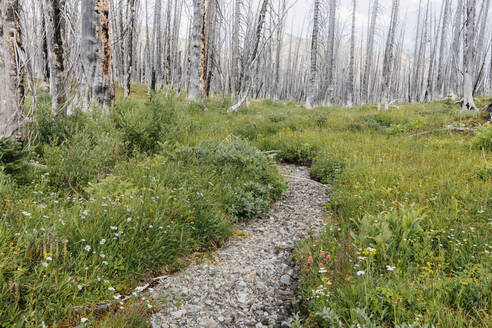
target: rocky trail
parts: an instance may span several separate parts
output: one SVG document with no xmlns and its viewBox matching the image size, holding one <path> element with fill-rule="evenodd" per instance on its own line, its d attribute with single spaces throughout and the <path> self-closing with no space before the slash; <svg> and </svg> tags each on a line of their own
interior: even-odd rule
<svg viewBox="0 0 492 328">
<path fill-rule="evenodd" d="M 191 265 L 185 270 L 167 278 L 151 292 L 151 297 L 163 304 L 163 310 L 153 315 L 151 321 L 153 328 L 201 327 L 205 328 L 232 327 L 280 327 L 289 318 L 296 303 L 297 271 L 292 258 L 292 253 L 295 243 L 308 237 L 310 229 L 315 234 L 320 232 L 324 224 L 325 203 L 329 201 L 326 186 L 309 179 L 309 168 L 284 165 L 280 167 L 289 182 L 289 188 L 281 200 L 273 205 L 268 217 L 237 224 L 235 236 L 222 248 L 213 254 L 215 258 Z"/>
</svg>

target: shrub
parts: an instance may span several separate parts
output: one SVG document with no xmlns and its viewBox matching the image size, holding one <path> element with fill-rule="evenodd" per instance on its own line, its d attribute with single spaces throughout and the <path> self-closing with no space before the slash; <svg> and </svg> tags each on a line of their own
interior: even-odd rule
<svg viewBox="0 0 492 328">
<path fill-rule="evenodd" d="M 479 128 L 476 132 L 475 136 L 473 140 L 473 144 L 475 147 L 482 148 L 488 151 L 492 151 L 492 126 L 490 123 Z"/>
<path fill-rule="evenodd" d="M 123 145 L 116 131 L 104 132 L 104 126 L 94 125 L 75 133 L 69 140 L 65 140 L 59 147 L 56 139 L 49 145 L 45 145 L 43 149 L 44 159 L 48 167 L 48 175 L 50 184 L 57 188 L 63 188 L 81 191 L 88 182 L 98 178 L 102 178 L 111 171 L 117 160 L 123 153 Z"/>
<path fill-rule="evenodd" d="M 285 185 L 273 161 L 244 140 L 233 138 L 221 143 L 214 141 L 206 141 L 195 147 L 178 149 L 176 158 L 182 161 L 196 161 L 199 166 L 213 168 L 215 174 L 222 177 L 224 181 L 230 181 L 226 187 L 227 192 L 224 196 L 224 201 L 227 211 L 240 220 L 253 218 L 263 215 L 268 211 L 270 201 L 278 199 L 285 189 Z"/>
<path fill-rule="evenodd" d="M 345 168 L 346 164 L 344 160 L 336 157 L 322 157 L 318 158 L 314 161 L 310 171 L 311 178 L 317 181 L 326 184 L 332 183 L 335 178 L 339 177 Z"/>
<path fill-rule="evenodd" d="M 15 175 L 21 172 L 25 168 L 27 153 L 22 149 L 22 145 L 19 143 L 10 141 L 10 138 L 4 138 L 0 140 L 0 166 L 6 174 Z"/>
<path fill-rule="evenodd" d="M 159 147 L 159 143 L 176 135 L 177 125 L 177 116 L 174 104 L 171 99 L 164 100 L 159 97 L 153 97 L 149 103 L 145 103 L 134 101 L 130 101 L 118 102 L 115 107 L 113 116 L 117 126 L 121 131 L 122 139 L 126 144 L 130 153 L 136 151 L 148 153 L 155 153 Z"/>
<path fill-rule="evenodd" d="M 484 165 L 484 166 L 477 169 L 475 171 L 474 175 L 480 179 L 484 181 L 487 181 L 492 179 L 492 167 L 488 165 Z"/>
<path fill-rule="evenodd" d="M 259 142 L 260 149 L 267 150 L 273 150 L 277 151 L 277 159 L 286 163 L 293 163 L 301 165 L 310 165 L 318 154 L 320 147 L 316 144 L 305 141 L 298 137 L 295 131 L 288 129 L 280 131 L 276 136 L 272 136 L 268 138 L 262 138 Z"/>
</svg>

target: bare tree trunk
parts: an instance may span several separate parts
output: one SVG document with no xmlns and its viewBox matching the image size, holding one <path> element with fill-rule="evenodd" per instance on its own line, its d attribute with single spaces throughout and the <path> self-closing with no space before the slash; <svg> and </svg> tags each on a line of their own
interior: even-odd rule
<svg viewBox="0 0 492 328">
<path fill-rule="evenodd" d="M 110 109 L 114 100 L 114 88 L 112 68 L 112 57 L 110 39 L 109 6 L 108 0 L 86 0 L 82 2 L 82 46 L 84 66 L 87 79 L 90 91 L 88 95 L 90 105 L 93 101 L 98 106 L 105 109 Z"/>
<path fill-rule="evenodd" d="M 447 33 L 448 22 L 450 14 L 450 0 L 444 0 L 444 9 L 443 14 L 441 40 L 440 44 L 439 57 L 438 69 L 437 82 L 437 91 L 440 98 L 444 96 L 445 91 L 444 89 L 445 69 L 444 58 L 446 45 Z"/>
<path fill-rule="evenodd" d="M 386 110 L 389 105 L 389 100 L 391 85 L 391 80 L 393 68 L 394 54 L 394 47 L 397 24 L 398 24 L 399 0 L 393 0 L 391 19 L 387 42 L 384 57 L 383 71 L 381 92 L 382 96 L 382 101 Z"/>
<path fill-rule="evenodd" d="M 241 21 L 241 0 L 235 0 L 234 19 L 233 25 L 232 40 L 232 52 L 231 75 L 231 97 L 233 102 L 237 93 L 237 84 L 238 76 L 237 72 L 239 57 L 238 53 L 239 51 L 239 33 Z"/>
<path fill-rule="evenodd" d="M 309 79 L 308 86 L 307 95 L 305 107 L 312 110 L 312 104 L 315 97 L 315 87 L 317 71 L 318 42 L 319 24 L 319 12 L 320 0 L 315 0 L 314 5 L 314 12 L 313 29 L 311 51 L 311 62 Z"/>
<path fill-rule="evenodd" d="M 205 0 L 202 0 L 201 5 L 201 16 L 200 39 L 200 56 L 201 66 L 200 75 L 202 95 L 204 98 L 207 86 L 207 79 L 206 81 L 207 73 L 207 53 L 208 49 L 207 48 L 206 23 L 207 13 Z M 209 10 L 211 4 L 213 0 L 211 1 L 209 0 Z"/>
<path fill-rule="evenodd" d="M 351 34 L 350 57 L 349 70 L 349 74 L 347 86 L 347 106 L 352 107 L 354 103 L 354 77 L 355 55 L 355 31 L 357 0 L 353 0 L 353 6 L 352 21 Z"/>
<path fill-rule="evenodd" d="M 202 18 L 202 4 L 204 0 L 193 0 L 193 14 L 191 41 L 190 66 L 190 83 L 188 91 L 188 100 L 194 100 L 202 94 L 201 90 L 200 77 L 200 46 Z"/>
<path fill-rule="evenodd" d="M 254 63 L 255 65 L 258 57 L 259 42 L 260 43 L 263 27 L 265 21 L 269 0 L 264 0 L 260 10 L 259 16 L 256 28 L 255 39 L 253 50 L 249 59 L 246 66 L 245 71 L 241 85 L 243 90 L 241 97 L 238 103 L 233 106 L 228 110 L 229 112 L 238 110 L 246 100 L 249 94 L 251 88 L 250 79 L 251 70 Z"/>
<path fill-rule="evenodd" d="M 157 86 L 158 90 L 161 86 L 162 76 L 162 49 L 161 34 L 162 0 L 155 0 L 154 17 L 153 38 L 152 42 L 153 44 L 153 53 L 152 57 L 153 61 L 152 68 L 152 78 L 151 87 L 152 91 L 155 91 Z"/>
<path fill-rule="evenodd" d="M 475 12 L 476 0 L 466 0 L 466 11 L 465 34 L 463 58 L 464 64 L 464 84 L 462 106 L 462 110 L 468 110 L 477 109 L 473 99 L 473 69 L 475 50 L 474 52 L 475 29 Z"/>
<path fill-rule="evenodd" d="M 374 45 L 375 32 L 375 28 L 378 11 L 379 9 L 378 0 L 374 0 L 372 11 L 371 21 L 368 33 L 366 62 L 365 65 L 364 76 L 362 82 L 362 98 L 364 102 L 369 102 L 369 85 L 372 66 Z"/>
<path fill-rule="evenodd" d="M 45 6 L 51 24 L 46 25 L 47 31 L 51 36 L 47 38 L 51 44 L 48 48 L 53 52 L 48 56 L 51 66 L 51 84 L 50 91 L 52 99 L 52 116 L 63 116 L 67 115 L 66 100 L 65 71 L 64 64 L 64 51 L 63 36 L 65 32 L 64 10 L 65 4 L 65 0 L 49 0 Z"/>
<path fill-rule="evenodd" d="M 42 68 L 43 80 L 45 83 L 49 83 L 50 77 L 50 68 L 49 61 L 48 42 L 47 37 L 48 30 L 47 15 L 42 15 L 41 20 L 41 35 L 42 39 L 41 41 L 42 63 Z M 41 8 L 41 12 L 44 13 L 45 11 L 44 0 L 41 0 L 40 3 Z"/>
<path fill-rule="evenodd" d="M 1 54 L 0 62 L 1 62 L 3 84 L 0 91 L 1 95 L 0 118 L 0 138 L 8 137 L 14 140 L 23 140 L 25 137 L 25 126 L 24 109 L 25 97 L 23 52 L 24 52 L 21 39 L 20 18 L 20 11 L 19 0 L 0 0 L 1 20 L 0 29 L 0 34 L 2 46 L 0 50 Z"/>
<path fill-rule="evenodd" d="M 124 91 L 125 97 L 129 97 L 131 90 L 131 80 L 133 60 L 133 40 L 135 20 L 135 0 L 129 0 L 129 11 L 130 9 L 129 17 L 129 21 L 127 29 L 128 29 L 126 36 L 126 42 L 127 56 L 124 80 L 125 78 L 124 87 Z"/>
<path fill-rule="evenodd" d="M 327 94 L 328 103 L 330 104 L 334 102 L 334 92 L 335 94 L 334 85 L 334 74 L 335 58 L 334 54 L 335 48 L 335 34 L 336 20 L 337 0 L 330 0 L 329 13 L 329 25 L 327 45 L 327 51 L 328 49 L 327 58 Z"/>
</svg>

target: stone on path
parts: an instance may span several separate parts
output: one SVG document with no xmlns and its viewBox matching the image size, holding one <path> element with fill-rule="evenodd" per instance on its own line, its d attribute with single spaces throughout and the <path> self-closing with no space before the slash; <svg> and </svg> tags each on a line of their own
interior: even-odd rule
<svg viewBox="0 0 492 328">
<path fill-rule="evenodd" d="M 272 205 L 271 213 L 266 217 L 239 224 L 235 229 L 245 234 L 232 239 L 222 248 L 215 253 L 216 261 L 191 265 L 183 271 L 167 279 L 152 292 L 152 296 L 157 302 L 161 302 L 164 309 L 153 315 L 151 321 L 153 328 L 196 327 L 210 328 L 235 327 L 280 327 L 291 315 L 290 310 L 296 302 L 297 270 L 291 257 L 295 243 L 308 237 L 310 225 L 313 233 L 318 234 L 324 226 L 323 214 L 326 210 L 324 206 L 329 200 L 325 186 L 309 179 L 309 168 L 291 166 L 280 166 L 289 181 L 289 189 L 280 201 Z"/>
</svg>

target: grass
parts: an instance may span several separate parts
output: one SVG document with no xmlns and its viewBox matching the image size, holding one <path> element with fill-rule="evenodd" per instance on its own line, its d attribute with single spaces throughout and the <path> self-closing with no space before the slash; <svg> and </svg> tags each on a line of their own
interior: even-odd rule
<svg viewBox="0 0 492 328">
<path fill-rule="evenodd" d="M 147 327 L 146 315 L 155 309 L 147 300 L 135 299 L 121 306 L 114 297 L 127 294 L 142 281 L 165 270 L 171 272 L 183 267 L 192 253 L 219 247 L 231 234 L 234 222 L 260 216 L 268 211 L 269 202 L 278 198 L 285 186 L 272 161 L 253 147 L 266 151 L 276 150 L 280 161 L 309 165 L 314 179 L 331 185 L 332 201 L 327 207 L 326 229 L 323 234 L 298 245 L 295 258 L 301 268 L 300 290 L 305 313 L 293 321 L 293 325 L 309 327 L 351 326 L 376 327 L 486 327 L 490 320 L 491 305 L 492 217 L 490 132 L 487 127 L 461 133 L 444 130 L 447 126 L 475 128 L 485 122 L 478 113 L 462 113 L 450 102 L 408 105 L 379 113 L 374 105 L 350 109 L 335 107 L 307 110 L 297 104 L 254 101 L 236 114 L 227 114 L 229 99 L 213 98 L 199 105 L 174 97 L 159 95 L 147 102 L 144 88 L 140 86 L 130 100 L 119 100 L 110 116 L 78 113 L 62 121 L 54 122 L 40 113 L 38 146 L 27 156 L 48 168 L 25 168 L 16 174 L 1 173 L 0 186 L 0 274 L 5 282 L 0 289 L 0 326 L 40 326 L 42 322 L 56 326 L 74 326 L 84 317 L 91 325 L 105 327 Z M 73 306 L 102 303 L 115 301 L 113 309 L 105 315 L 89 312 L 73 312 Z"/>
</svg>

